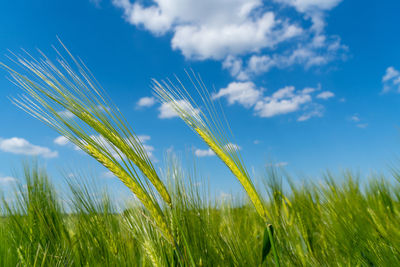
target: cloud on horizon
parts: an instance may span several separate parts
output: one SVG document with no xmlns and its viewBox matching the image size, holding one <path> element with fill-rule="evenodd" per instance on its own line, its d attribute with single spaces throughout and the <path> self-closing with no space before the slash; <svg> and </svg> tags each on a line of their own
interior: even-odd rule
<svg viewBox="0 0 400 267">
<path fill-rule="evenodd" d="M 391 66 L 387 68 L 385 73 L 382 79 L 383 86 L 382 93 L 387 93 L 392 91 L 400 93 L 400 72 L 397 70 L 392 66 Z"/>
<path fill-rule="evenodd" d="M 58 153 L 59 152 L 50 150 L 49 148 L 31 144 L 30 142 L 25 139 L 17 137 L 11 137 L 13 138 L 6 139 L 0 138 L 0 151 L 6 152 L 14 154 L 32 156 L 41 156 L 45 158 L 53 158 L 58 157 Z"/>
</svg>

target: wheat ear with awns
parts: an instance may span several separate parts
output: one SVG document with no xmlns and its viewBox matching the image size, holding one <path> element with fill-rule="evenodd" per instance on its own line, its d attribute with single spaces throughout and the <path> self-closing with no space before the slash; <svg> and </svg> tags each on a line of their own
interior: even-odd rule
<svg viewBox="0 0 400 267">
<path fill-rule="evenodd" d="M 69 57 L 69 61 L 65 59 L 61 52 L 55 49 L 58 58 L 55 63 L 39 51 L 43 57 L 37 59 L 24 51 L 25 56 L 13 55 L 9 58 L 20 69 L 18 71 L 5 64 L 0 62 L 0 66 L 8 71 L 11 81 L 22 89 L 24 94 L 12 99 L 13 103 L 30 114 L 53 128 L 75 145 L 90 155 L 111 171 L 114 175 L 124 182 L 142 203 L 154 219 L 156 225 L 169 242 L 173 242 L 172 236 L 167 226 L 163 213 L 157 202 L 158 196 L 170 206 L 172 206 L 171 198 L 164 184 L 160 179 L 140 139 L 129 127 L 119 110 L 106 95 L 104 91 L 84 64 L 70 53 L 60 41 Z"/>
<path fill-rule="evenodd" d="M 238 147 L 231 144 L 228 137 L 230 130 L 228 123 L 221 120 L 212 97 L 199 76 L 192 72 L 188 76 L 203 105 L 202 108 L 197 104 L 180 81 L 178 78 L 176 84 L 168 80 L 159 82 L 153 79 L 153 91 L 156 96 L 162 103 L 171 107 L 181 118 L 209 147 L 225 164 L 240 182 L 254 206 L 257 212 L 264 221 L 267 221 L 268 213 L 263 204 L 262 198 L 255 188 L 244 166 Z M 205 112 L 201 111 L 203 107 Z"/>
</svg>

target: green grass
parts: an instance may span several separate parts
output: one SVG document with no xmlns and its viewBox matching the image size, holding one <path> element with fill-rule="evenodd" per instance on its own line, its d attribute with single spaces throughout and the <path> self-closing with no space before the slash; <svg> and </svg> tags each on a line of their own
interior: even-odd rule
<svg viewBox="0 0 400 267">
<path fill-rule="evenodd" d="M 155 228 L 147 211 L 137 201 L 131 200 L 122 213 L 111 201 L 107 193 L 101 194 L 88 183 L 70 183 L 68 205 L 62 202 L 45 171 L 34 164 L 24 167 L 24 171 L 20 178 L 21 182 L 12 201 L 2 200 L 0 226 L 0 266 L 260 266 L 263 241 L 264 224 L 250 202 L 242 197 L 215 199 L 203 190 L 208 185 L 195 186 L 195 174 L 183 171 L 179 164 L 173 163 L 164 171 L 174 205 L 171 210 L 164 206 L 165 215 L 171 227 L 178 246 L 177 250 L 167 242 Z M 346 173 L 339 177 L 326 176 L 321 184 L 304 183 L 301 187 L 297 182 L 284 194 L 281 188 L 282 179 L 290 181 L 278 170 L 266 172 L 263 179 L 267 187 L 257 188 L 261 192 L 269 196 L 265 204 L 271 214 L 277 252 L 281 266 L 397 266 L 400 261 L 400 233 L 399 229 L 400 213 L 400 184 L 389 184 L 381 177 L 370 177 L 363 187 L 351 173 Z M 265 266 L 274 266 L 273 257 L 267 256 Z"/>
</svg>

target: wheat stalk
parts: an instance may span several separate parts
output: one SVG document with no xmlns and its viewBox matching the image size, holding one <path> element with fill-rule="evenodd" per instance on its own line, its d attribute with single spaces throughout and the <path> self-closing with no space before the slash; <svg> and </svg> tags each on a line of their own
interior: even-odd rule
<svg viewBox="0 0 400 267">
<path fill-rule="evenodd" d="M 200 77 L 192 72 L 188 76 L 199 96 L 203 105 L 204 111 L 202 110 L 180 81 L 181 80 L 177 79 L 177 86 L 168 80 L 160 82 L 153 80 L 153 91 L 157 98 L 163 103 L 171 106 L 184 122 L 196 132 L 199 136 L 209 147 L 225 164 L 240 182 L 247 193 L 257 212 L 265 222 L 270 215 L 264 207 L 262 199 L 256 190 L 246 170 L 238 148 L 230 144 L 228 136 L 232 136 L 227 120 L 223 123 L 218 114 L 211 96 Z"/>
<path fill-rule="evenodd" d="M 227 155 L 221 148 L 209 135 L 199 128 L 195 128 L 195 130 L 202 139 L 211 149 L 225 164 L 237 178 L 240 182 L 244 188 L 257 211 L 262 218 L 266 218 L 267 215 L 263 205 L 254 186 L 251 182 L 248 176 L 241 171 L 232 159 L 232 158 Z"/>
<path fill-rule="evenodd" d="M 20 87 L 26 94 L 12 99 L 13 103 L 30 114 L 53 128 L 78 147 L 92 156 L 124 182 L 150 212 L 156 223 L 170 243 L 174 242 L 169 231 L 162 212 L 156 201 L 157 197 L 152 188 L 151 183 L 167 205 L 172 206 L 170 195 L 154 168 L 141 141 L 128 126 L 122 115 L 112 102 L 106 97 L 105 93 L 84 64 L 73 57 L 64 45 L 60 42 L 70 57 L 74 67 L 56 50 L 59 57 L 57 66 L 42 53 L 42 58 L 36 59 L 26 52 L 27 57 L 14 55 L 9 59 L 23 70 L 23 74 L 0 62 L 0 66 L 6 69 L 11 77 L 10 81 Z M 64 110 L 70 112 L 73 117 L 66 117 L 59 113 Z M 145 177 L 141 178 L 136 169 L 137 167 Z"/>
<path fill-rule="evenodd" d="M 150 212 L 155 220 L 158 227 L 160 227 L 167 240 L 173 244 L 173 238 L 167 225 L 162 212 L 160 208 L 149 196 L 143 188 L 134 181 L 132 179 L 126 172 L 115 163 L 113 162 L 97 149 L 91 145 L 87 145 L 86 148 L 87 152 L 104 166 L 108 169 L 126 185 L 136 196 L 142 203 Z"/>
</svg>

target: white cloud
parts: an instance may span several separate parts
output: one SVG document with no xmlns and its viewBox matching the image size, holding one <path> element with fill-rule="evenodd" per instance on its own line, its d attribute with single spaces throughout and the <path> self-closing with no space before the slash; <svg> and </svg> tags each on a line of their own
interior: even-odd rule
<svg viewBox="0 0 400 267">
<path fill-rule="evenodd" d="M 213 99 L 223 97 L 227 98 L 229 104 L 237 103 L 247 108 L 253 108 L 255 116 L 267 118 L 283 114 L 287 114 L 293 112 L 301 110 L 305 112 L 296 120 L 300 121 L 304 121 L 314 117 L 322 117 L 324 109 L 323 105 L 313 102 L 313 94 L 320 90 L 320 85 L 315 88 L 307 87 L 301 90 L 295 90 L 295 86 L 287 86 L 276 91 L 269 96 L 263 96 L 263 89 L 259 89 L 251 82 L 232 82 L 227 87 L 222 89 L 217 93 L 213 95 Z M 334 97 L 333 93 L 329 91 L 325 91 L 316 95 L 315 99 L 324 99 L 324 100 Z"/>
<path fill-rule="evenodd" d="M 199 60 L 213 59 L 223 61 L 223 68 L 230 70 L 232 76 L 240 80 L 248 80 L 250 76 L 269 71 L 272 67 L 285 68 L 294 64 L 301 64 L 308 68 L 314 66 L 321 66 L 339 58 L 347 49 L 337 36 L 329 36 L 324 33 L 325 23 L 325 13 L 339 4 L 342 0 L 277 0 L 273 1 L 251 0 L 148 0 L 145 5 L 142 1 L 136 1 L 132 3 L 128 0 L 113 0 L 113 4 L 123 10 L 125 20 L 131 24 L 149 31 L 157 36 L 171 34 L 171 48 L 180 51 L 186 59 Z M 301 16 L 289 16 L 284 7 L 295 9 Z"/>
<path fill-rule="evenodd" d="M 324 91 L 324 92 L 319 93 L 316 97 L 320 99 L 325 99 L 323 100 L 331 98 L 335 96 L 333 92 L 328 91 Z"/>
<path fill-rule="evenodd" d="M 70 119 L 75 117 L 75 115 L 71 112 L 68 110 L 63 110 L 56 113 L 65 119 Z"/>
<path fill-rule="evenodd" d="M 172 27 L 173 18 L 161 10 L 159 7 L 155 6 L 143 7 L 141 4 L 135 3 L 132 4 L 129 0 L 112 0 L 114 5 L 123 9 L 124 13 L 125 20 L 132 24 L 137 26 L 141 26 L 150 31 L 156 35 L 161 35 L 167 32 Z"/>
<path fill-rule="evenodd" d="M 222 60 L 230 55 L 243 55 L 252 52 L 258 52 L 265 48 L 272 48 L 278 44 L 301 34 L 303 30 L 295 25 L 289 25 L 279 20 L 277 20 L 273 12 L 267 12 L 260 17 L 254 20 L 249 18 L 243 21 L 212 25 L 184 25 L 176 27 L 174 36 L 172 39 L 172 48 L 176 50 L 180 50 L 186 58 L 199 60 L 210 59 Z"/>
<path fill-rule="evenodd" d="M 17 180 L 16 178 L 9 176 L 0 176 L 0 184 L 7 184 L 16 182 Z"/>
<path fill-rule="evenodd" d="M 263 2 L 259 0 L 205 0 L 201 1 L 191 0 L 154 0 L 145 6 L 137 2 L 131 3 L 127 0 L 113 0 L 114 5 L 123 9 L 125 20 L 136 26 L 142 27 L 158 36 L 169 32 L 173 33 L 171 44 L 173 49 L 180 50 L 185 57 L 191 59 L 222 59 L 231 54 L 236 55 L 259 51 L 264 48 L 271 48 L 280 43 L 302 33 L 302 29 L 295 24 L 290 24 L 287 20 L 277 19 L 274 12 L 265 10 Z"/>
<path fill-rule="evenodd" d="M 137 136 L 139 140 L 143 143 L 144 143 L 150 140 L 152 138 L 148 135 L 139 135 Z"/>
<path fill-rule="evenodd" d="M 310 106 L 306 112 L 299 117 L 298 117 L 297 121 L 301 122 L 304 121 L 308 120 L 313 117 L 321 117 L 323 116 L 324 108 L 322 105 L 318 104 L 313 104 L 315 105 L 310 105 Z"/>
<path fill-rule="evenodd" d="M 58 145 L 63 146 L 67 145 L 69 142 L 69 141 L 66 137 L 62 136 L 57 136 L 59 137 L 55 138 L 53 142 Z"/>
<path fill-rule="evenodd" d="M 90 138 L 91 138 L 102 144 L 107 151 L 111 152 L 111 155 L 117 159 L 121 157 L 125 159 L 126 158 L 119 149 L 118 149 L 101 135 L 91 135 Z M 147 143 L 151 138 L 149 135 L 138 135 L 137 138 L 139 139 L 143 146 L 148 156 L 155 161 L 157 161 L 157 160 L 153 154 L 155 148 Z M 71 149 L 72 148 L 77 151 L 78 151 L 82 150 L 77 146 L 71 143 L 70 143 L 68 139 L 62 136 L 60 136 L 56 138 L 55 137 L 54 141 L 57 145 L 64 146 L 68 145 Z M 128 139 L 125 140 L 128 141 Z"/>
<path fill-rule="evenodd" d="M 226 193 L 222 191 L 221 190 L 219 197 L 219 201 L 229 201 L 232 197 L 232 195 L 228 193 Z"/>
<path fill-rule="evenodd" d="M 153 97 L 143 97 L 141 98 L 140 98 L 136 105 L 137 108 L 145 108 L 153 106 L 156 102 L 156 99 Z"/>
<path fill-rule="evenodd" d="M 400 92 L 400 72 L 393 67 L 394 66 L 391 66 L 387 68 L 385 73 L 383 77 L 382 78 L 383 88 L 382 93 L 386 93 L 390 91 L 393 91 Z"/>
<path fill-rule="evenodd" d="M 359 116 L 356 114 L 355 114 L 351 116 L 350 119 L 350 120 L 355 122 L 359 122 L 360 120 Z"/>
<path fill-rule="evenodd" d="M 98 142 L 104 146 L 107 151 L 111 152 L 111 155 L 117 159 L 121 157 L 125 159 L 126 157 L 123 153 L 110 142 L 101 135 L 91 135 L 90 137 L 97 142 Z M 150 136 L 146 135 L 138 135 L 137 137 L 141 142 L 149 158 L 153 159 L 151 160 L 157 161 L 157 160 L 153 154 L 155 148 L 147 143 L 151 138 Z M 129 141 L 129 138 L 124 140 Z"/>
<path fill-rule="evenodd" d="M 204 157 L 213 156 L 216 154 L 210 149 L 195 149 L 195 155 L 198 157 Z"/>
<path fill-rule="evenodd" d="M 101 5 L 102 0 L 89 0 L 95 7 L 100 8 L 100 3 Z"/>
<path fill-rule="evenodd" d="M 231 150 L 241 150 L 241 147 L 238 145 L 233 143 L 229 143 L 224 146 L 226 148 L 224 149 Z"/>
<path fill-rule="evenodd" d="M 233 104 L 237 102 L 237 103 L 242 105 L 247 108 L 249 108 L 257 102 L 261 96 L 262 92 L 256 89 L 254 82 L 232 82 L 225 88 L 220 89 L 219 92 L 213 95 L 213 99 L 224 97 L 228 98 L 227 99 L 229 104 Z"/>
<path fill-rule="evenodd" d="M 398 71 L 393 67 L 391 66 L 386 69 L 386 72 L 382 79 L 383 82 L 385 82 L 399 76 L 400 75 L 399 71 Z"/>
<path fill-rule="evenodd" d="M 25 155 L 32 156 L 41 156 L 47 158 L 53 158 L 58 156 L 58 152 L 57 151 L 53 151 L 46 147 L 37 146 L 32 144 L 23 138 L 13 137 L 14 138 L 4 139 L 0 138 L 0 150 L 4 152 L 9 152 L 9 153 Z"/>
<path fill-rule="evenodd" d="M 362 120 L 358 114 L 353 114 L 350 118 L 349 116 L 349 120 L 354 123 L 356 127 L 361 128 L 366 128 L 368 125 L 369 124 L 364 121 L 366 120 Z"/>
<path fill-rule="evenodd" d="M 66 137 L 62 136 L 58 136 L 58 137 L 53 140 L 53 141 L 56 145 L 63 146 L 67 146 L 74 149 L 74 150 L 79 151 L 81 150 L 78 146 L 70 142 Z"/>
<path fill-rule="evenodd" d="M 105 171 L 107 172 L 103 172 L 101 175 L 102 178 L 116 178 L 116 176 L 110 171 Z"/>
<path fill-rule="evenodd" d="M 288 165 L 288 162 L 278 162 L 276 163 L 270 163 L 266 164 L 266 167 L 276 167 L 280 168 L 284 167 Z"/>
<path fill-rule="evenodd" d="M 298 11 L 303 13 L 314 12 L 318 11 L 329 10 L 337 6 L 342 0 L 275 0 L 275 1 L 287 4 L 288 5 L 292 6 L 298 10 Z"/>
<path fill-rule="evenodd" d="M 176 112 L 171 103 L 162 103 L 160 107 L 159 108 L 159 113 L 158 117 L 162 119 L 168 119 L 172 118 L 179 117 L 179 116 Z M 184 100 L 177 100 L 174 104 L 184 111 L 194 115 L 198 114 L 199 110 L 192 107 L 191 105 L 188 101 Z"/>
<path fill-rule="evenodd" d="M 278 167 L 283 167 L 288 165 L 288 162 L 279 162 L 274 165 Z"/>
<path fill-rule="evenodd" d="M 299 65 L 303 65 L 307 69 L 312 67 L 325 65 L 339 57 L 339 55 L 344 54 L 348 49 L 347 47 L 341 44 L 339 37 L 333 36 L 328 38 L 323 35 L 317 35 L 308 42 L 298 44 L 296 48 L 291 50 L 285 51 L 281 53 L 263 54 L 257 54 L 253 55 L 247 60 L 247 64 L 243 63 L 242 59 L 236 57 L 232 57 L 224 61 L 223 68 L 228 69 L 232 76 L 236 77 L 239 80 L 247 80 L 252 76 L 267 72 L 273 68 L 286 68 L 296 64 Z"/>
<path fill-rule="evenodd" d="M 195 149 L 195 155 L 198 157 L 205 157 L 214 156 L 215 154 L 210 148 L 208 149 Z M 224 149 L 229 150 L 227 151 L 232 151 L 241 150 L 241 148 L 239 145 L 231 143 L 227 143 L 229 144 L 224 145 Z"/>
<path fill-rule="evenodd" d="M 276 66 L 276 60 L 272 59 L 271 57 L 267 55 L 263 55 L 259 56 L 258 55 L 255 55 L 251 56 L 248 62 L 248 68 L 247 72 L 257 74 L 269 71 L 272 67 Z"/>
<path fill-rule="evenodd" d="M 271 117 L 282 114 L 285 114 L 299 110 L 302 105 L 308 103 L 312 101 L 312 97 L 308 94 L 303 94 L 301 91 L 297 92 L 293 86 L 287 86 L 275 92 L 272 96 L 266 97 L 264 99 L 257 102 L 254 108 L 256 115 L 263 117 Z"/>
<path fill-rule="evenodd" d="M 368 123 L 359 123 L 361 124 L 356 124 L 357 127 L 360 128 L 364 129 L 365 128 L 368 126 Z"/>
</svg>

